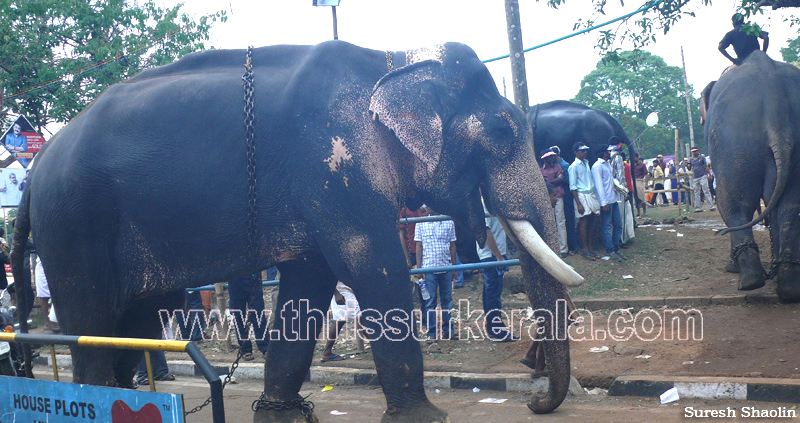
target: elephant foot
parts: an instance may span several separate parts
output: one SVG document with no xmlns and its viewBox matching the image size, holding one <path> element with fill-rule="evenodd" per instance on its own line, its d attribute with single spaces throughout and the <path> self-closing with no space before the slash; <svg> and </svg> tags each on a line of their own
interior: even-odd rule
<svg viewBox="0 0 800 423">
<path fill-rule="evenodd" d="M 449 423 L 450 420 L 446 412 L 438 408 L 428 401 L 413 407 L 411 407 L 400 410 L 391 408 L 385 411 L 381 421 L 383 423 L 414 423 L 418 422 L 433 423 Z"/>
<path fill-rule="evenodd" d="M 725 271 L 731 273 L 739 273 L 739 265 L 732 260 L 729 260 L 725 267 Z"/>
<path fill-rule="evenodd" d="M 266 400 L 263 394 L 253 405 L 255 411 L 253 423 L 318 423 L 319 421 L 313 411 L 313 404 L 305 401 L 300 397 L 293 401 L 283 402 Z"/>
<path fill-rule="evenodd" d="M 765 286 L 766 278 L 764 270 L 757 252 L 752 250 L 740 255 L 738 261 L 739 274 L 738 289 L 744 291 L 757 289 Z"/>
<path fill-rule="evenodd" d="M 739 285 L 738 289 L 743 291 L 754 290 L 765 286 L 766 280 L 762 272 L 761 274 L 747 276 L 741 273 L 739 280 Z"/>
<path fill-rule="evenodd" d="M 800 266 L 791 264 L 783 264 L 778 267 L 777 280 L 778 285 L 777 293 L 781 301 L 789 303 L 800 302 Z"/>
</svg>

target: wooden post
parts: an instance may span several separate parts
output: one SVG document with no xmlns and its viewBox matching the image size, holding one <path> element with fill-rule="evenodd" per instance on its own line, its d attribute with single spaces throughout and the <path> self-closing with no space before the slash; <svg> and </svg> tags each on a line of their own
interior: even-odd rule
<svg viewBox="0 0 800 423">
<path fill-rule="evenodd" d="M 673 159 L 673 165 L 675 169 L 676 177 L 678 172 L 680 156 L 679 158 L 679 148 L 680 144 L 679 139 L 679 132 L 677 128 L 675 130 L 675 156 Z M 682 215 L 682 211 L 680 203 L 680 190 L 677 194 L 678 199 L 677 203 L 678 209 L 678 215 L 680 216 Z M 680 178 L 675 177 L 676 184 L 679 184 L 681 182 Z M 676 186 L 672 189 L 677 189 L 678 187 Z"/>
<path fill-rule="evenodd" d="M 684 83 L 685 97 L 687 109 L 689 127 L 690 143 L 693 148 L 695 144 L 693 126 L 693 121 L 692 117 L 690 97 L 688 89 L 688 84 L 686 72 L 686 68 L 683 50 L 683 48 L 681 45 L 681 52 L 683 72 L 683 79 Z"/>
<path fill-rule="evenodd" d="M 220 314 L 220 319 L 222 322 L 222 333 L 229 333 L 228 327 L 230 323 L 227 318 L 226 313 L 228 306 L 226 294 L 224 287 L 224 283 L 214 283 L 217 306 Z M 229 352 L 232 348 L 232 341 L 230 335 L 225 342 L 225 346 Z M 238 332 L 234 334 L 234 335 L 238 341 Z"/>
<path fill-rule="evenodd" d="M 509 45 L 510 58 L 514 99 L 515 104 L 527 115 L 529 110 L 529 103 L 525 61 L 519 12 L 519 5 L 518 0 L 505 0 L 505 7 Z"/>
</svg>

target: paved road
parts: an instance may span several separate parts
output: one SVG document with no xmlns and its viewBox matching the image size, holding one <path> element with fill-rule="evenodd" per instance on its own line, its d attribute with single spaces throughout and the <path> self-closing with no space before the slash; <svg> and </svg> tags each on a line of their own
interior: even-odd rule
<svg viewBox="0 0 800 423">
<path fill-rule="evenodd" d="M 429 390 L 428 395 L 436 405 L 448 411 L 452 422 L 473 422 L 477 423 L 498 422 L 589 422 L 593 423 L 610 422 L 628 423 L 692 421 L 684 417 L 685 407 L 709 410 L 726 410 L 728 406 L 736 413 L 737 419 L 712 419 L 727 421 L 755 421 L 751 418 L 742 418 L 742 407 L 753 407 L 766 410 L 788 410 L 796 404 L 785 404 L 743 401 L 682 400 L 662 406 L 657 399 L 634 397 L 585 396 L 581 398 L 569 397 L 554 414 L 543 416 L 536 416 L 526 408 L 526 394 L 515 392 L 481 391 L 476 393 L 469 390 L 444 389 L 439 392 Z M 308 383 L 303 386 L 302 395 L 312 394 L 309 399 L 315 403 L 315 411 L 321 422 L 379 422 L 386 404 L 381 391 L 376 387 L 336 386 L 331 390 L 322 393 L 322 387 Z M 252 422 L 251 403 L 258 397 L 262 389 L 262 384 L 252 381 L 228 385 L 225 391 L 226 417 L 228 422 Z M 162 392 L 183 393 L 186 408 L 190 409 L 201 403 L 208 395 L 208 386 L 203 378 L 180 377 L 175 382 L 158 382 L 157 389 Z M 211 422 L 210 406 L 198 413 L 188 416 L 187 422 Z M 506 398 L 507 402 L 500 404 L 487 404 L 477 402 L 486 398 Z M 765 418 L 756 421 L 800 421 L 800 418 Z M 37 377 L 47 379 L 48 375 L 43 371 L 37 371 Z M 349 413 L 345 415 L 331 415 L 332 410 Z"/>
</svg>

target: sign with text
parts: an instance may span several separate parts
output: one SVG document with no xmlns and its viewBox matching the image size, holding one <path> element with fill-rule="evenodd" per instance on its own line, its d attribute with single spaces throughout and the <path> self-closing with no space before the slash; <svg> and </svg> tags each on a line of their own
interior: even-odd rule
<svg viewBox="0 0 800 423">
<path fill-rule="evenodd" d="M 2 135 L 0 141 L 22 166 L 27 168 L 34 157 L 42 148 L 45 141 L 42 135 L 36 131 L 28 120 L 21 114 Z"/>
<path fill-rule="evenodd" d="M 139 392 L 135 390 L 114 388 L 12 377 L 0 377 L 0 422 L 30 423 L 43 422 L 57 423 L 65 422 L 142 423 L 184 423 L 184 415 L 181 395 L 153 392 Z"/>
</svg>

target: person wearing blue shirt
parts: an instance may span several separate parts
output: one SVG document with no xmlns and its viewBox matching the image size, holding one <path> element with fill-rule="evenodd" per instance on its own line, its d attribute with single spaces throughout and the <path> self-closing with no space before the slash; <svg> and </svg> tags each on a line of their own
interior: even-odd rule
<svg viewBox="0 0 800 423">
<path fill-rule="evenodd" d="M 604 244 L 606 248 L 606 255 L 612 257 L 617 261 L 621 261 L 627 258 L 619 252 L 619 244 L 622 231 L 622 220 L 619 207 L 618 198 L 618 194 L 615 192 L 613 170 L 609 160 L 611 157 L 610 153 L 614 147 L 613 145 L 601 152 L 598 152 L 598 158 L 591 170 L 597 199 L 601 207 L 602 229 L 602 235 Z"/>
<path fill-rule="evenodd" d="M 574 199 L 575 217 L 579 219 L 580 233 L 584 251 L 580 254 L 589 261 L 594 261 L 599 258 L 592 250 L 591 236 L 594 229 L 594 215 L 599 213 L 600 207 L 595 196 L 593 180 L 589 164 L 586 158 L 589 148 L 584 144 L 579 142 L 574 144 L 573 149 L 575 153 L 576 159 L 570 166 L 568 170 L 570 191 Z"/>
</svg>

